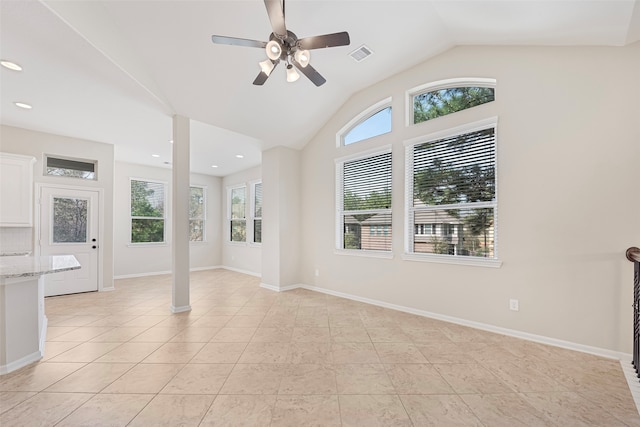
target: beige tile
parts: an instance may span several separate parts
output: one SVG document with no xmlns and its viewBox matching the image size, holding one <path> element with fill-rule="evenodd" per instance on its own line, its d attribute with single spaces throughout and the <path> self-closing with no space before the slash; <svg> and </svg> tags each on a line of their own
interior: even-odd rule
<svg viewBox="0 0 640 427">
<path fill-rule="evenodd" d="M 237 363 L 286 363 L 290 345 L 287 343 L 252 342 L 248 344 Z"/>
<path fill-rule="evenodd" d="M 219 393 L 221 394 L 277 394 L 280 384 L 282 378 L 285 373 L 287 366 L 279 364 L 236 364 Z"/>
<path fill-rule="evenodd" d="M 179 333 L 169 340 L 171 342 L 200 342 L 204 343 L 209 342 L 214 335 L 221 329 L 219 328 L 203 328 L 189 327 Z"/>
<path fill-rule="evenodd" d="M 230 342 L 232 343 L 221 342 L 219 343 L 210 343 L 204 344 L 198 353 L 191 359 L 191 363 L 236 363 L 247 345 L 247 343 L 238 343 Z"/>
<path fill-rule="evenodd" d="M 77 342 L 61 342 L 47 341 L 45 344 L 45 351 L 44 356 L 41 361 L 47 361 L 81 344 Z"/>
<path fill-rule="evenodd" d="M 331 339 L 332 342 L 359 342 L 370 343 L 371 341 L 366 329 L 363 327 L 333 327 L 333 325 L 330 329 Z"/>
<path fill-rule="evenodd" d="M 0 425 L 4 427 L 41 426 L 52 426 L 63 419 L 86 401 L 92 397 L 92 394 L 70 393 L 38 393 L 37 395 L 19 404 L 8 411 L 0 415 Z"/>
<path fill-rule="evenodd" d="M 478 349 L 476 343 L 464 343 L 442 342 L 436 343 L 418 343 L 416 346 L 429 362 L 441 364 L 446 363 L 469 363 L 475 360 L 470 356 Z M 482 343 L 482 347 L 486 346 L 486 344 Z"/>
<path fill-rule="evenodd" d="M 488 370 L 478 364 L 434 364 L 433 366 L 458 394 L 486 394 L 507 393 L 514 391 Z"/>
<path fill-rule="evenodd" d="M 165 343 L 142 361 L 141 363 L 187 363 L 202 349 L 205 344 L 203 343 Z"/>
<path fill-rule="evenodd" d="M 126 342 L 148 329 L 147 327 L 117 327 L 109 331 L 96 337 L 91 339 L 91 342 Z"/>
<path fill-rule="evenodd" d="M 133 420 L 128 426 L 132 427 L 165 426 L 175 426 L 179 425 L 185 427 L 199 425 L 214 399 L 215 396 L 199 395 L 157 395 Z"/>
<path fill-rule="evenodd" d="M 79 327 L 75 328 L 71 331 L 61 335 L 54 337 L 49 337 L 48 340 L 51 341 L 61 341 L 82 342 L 87 341 L 98 336 L 107 332 L 113 329 L 113 327 L 96 327 L 86 326 L 84 327 Z"/>
<path fill-rule="evenodd" d="M 287 362 L 290 363 L 327 364 L 333 362 L 330 343 L 302 342 L 290 343 L 289 352 L 287 356 Z"/>
<path fill-rule="evenodd" d="M 0 377 L 0 391 L 41 391 L 63 378 L 83 367 L 85 363 L 55 363 L 43 362 L 29 366 L 9 375 Z"/>
<path fill-rule="evenodd" d="M 219 316 L 203 316 L 198 319 L 189 325 L 192 327 L 219 328 L 222 328 L 230 321 L 233 316 Z"/>
<path fill-rule="evenodd" d="M 169 317 L 165 315 L 141 315 L 121 325 L 124 327 L 146 327 L 148 328 L 156 325 Z"/>
<path fill-rule="evenodd" d="M 232 370 L 234 365 L 228 364 L 188 364 L 159 392 L 162 394 L 217 394 Z"/>
<path fill-rule="evenodd" d="M 298 314 L 295 321 L 295 327 L 321 327 L 325 328 L 329 327 L 329 320 L 328 315 L 302 315 Z M 316 307 L 312 307 L 313 309 L 318 308 Z"/>
<path fill-rule="evenodd" d="M 59 423 L 55 427 L 114 427 L 118 426 L 125 427 L 151 400 L 155 396 L 152 394 L 98 394 L 85 403 Z"/>
<path fill-rule="evenodd" d="M 335 365 L 335 370 L 337 385 L 337 390 L 339 394 L 359 394 L 363 395 L 370 394 L 395 394 L 395 390 L 382 364 L 346 364 L 344 365 Z"/>
<path fill-rule="evenodd" d="M 272 395 L 218 395 L 211 406 L 200 425 L 202 427 L 269 427 L 271 424 L 273 412 L 276 400 L 276 396 Z"/>
<path fill-rule="evenodd" d="M 444 342 L 452 342 L 443 332 L 438 329 L 417 328 L 411 327 L 402 327 L 401 330 L 415 343 L 421 343 Z"/>
<path fill-rule="evenodd" d="M 451 387 L 432 365 L 426 364 L 390 364 L 385 366 L 386 371 L 398 394 L 447 394 L 455 392 Z"/>
<path fill-rule="evenodd" d="M 314 394 L 337 394 L 335 370 L 331 365 L 301 364 L 291 364 L 286 367 L 278 391 L 278 395 L 289 394 L 293 395 Z"/>
<path fill-rule="evenodd" d="M 51 362 L 91 362 L 110 351 L 119 346 L 119 343 L 84 342 L 61 354 L 50 359 Z"/>
<path fill-rule="evenodd" d="M 294 327 L 292 338 L 292 342 L 329 342 L 330 338 L 329 327 L 322 328 L 318 327 Z"/>
<path fill-rule="evenodd" d="M 88 326 L 112 326 L 116 327 L 128 322 L 132 320 L 138 316 L 134 315 L 113 314 L 114 315 L 105 316 L 100 319 L 93 322 Z"/>
<path fill-rule="evenodd" d="M 115 364 L 99 363 L 93 363 L 85 366 L 69 375 L 46 389 L 47 392 L 71 392 L 98 393 L 125 373 L 135 365 L 119 363 Z"/>
<path fill-rule="evenodd" d="M 36 392 L 6 392 L 0 392 L 0 414 L 5 412 L 19 404 L 24 401 L 36 395 Z"/>
<path fill-rule="evenodd" d="M 235 315 L 224 327 L 239 328 L 254 328 L 259 326 L 264 319 L 264 315 Z"/>
<path fill-rule="evenodd" d="M 182 369 L 183 365 L 175 364 L 138 364 L 110 385 L 103 390 L 103 393 L 157 393 Z"/>
<path fill-rule="evenodd" d="M 255 333 L 258 328 L 250 327 L 228 327 L 228 326 L 221 329 L 211 338 L 210 342 L 249 342 Z"/>
<path fill-rule="evenodd" d="M 427 359 L 424 357 L 415 344 L 407 343 L 374 343 L 375 348 L 382 363 L 390 363 L 394 364 L 399 363 L 428 363 Z"/>
<path fill-rule="evenodd" d="M 162 345 L 162 343 L 127 343 L 122 344 L 118 347 L 97 359 L 96 362 L 103 363 L 138 363 L 152 353 Z"/>
<path fill-rule="evenodd" d="M 412 342 L 411 337 L 398 327 L 367 327 L 366 329 L 371 339 L 375 343 L 408 343 Z"/>
<path fill-rule="evenodd" d="M 577 391 L 580 396 L 588 400 L 594 405 L 609 413 L 617 419 L 630 426 L 640 427 L 640 415 L 628 388 L 628 389 L 613 393 L 604 389 L 593 390 L 589 389 Z"/>
<path fill-rule="evenodd" d="M 515 364 L 511 362 L 502 361 L 504 362 L 484 362 L 483 365 L 496 376 L 512 389 L 518 392 L 559 391 L 567 390 L 556 381 L 527 364 Z"/>
<path fill-rule="evenodd" d="M 459 396 L 455 395 L 401 395 L 400 398 L 411 420 L 415 426 L 434 427 L 444 426 L 451 427 L 482 427 L 483 425 Z"/>
<path fill-rule="evenodd" d="M 163 343 L 168 341 L 180 332 L 181 332 L 182 328 L 177 328 L 154 326 L 137 335 L 130 340 L 130 342 L 161 342 Z"/>
<path fill-rule="evenodd" d="M 85 326 L 93 323 L 105 317 L 106 316 L 78 315 L 76 316 L 70 316 L 63 319 L 55 320 L 51 322 L 51 326 Z M 91 326 L 96 326 L 95 324 Z"/>
<path fill-rule="evenodd" d="M 360 343 L 356 342 L 344 343 L 337 343 L 333 342 L 331 346 L 332 355 L 333 359 L 333 363 L 339 364 L 350 363 L 380 363 L 380 360 L 376 351 L 372 343 L 368 342 Z"/>
<path fill-rule="evenodd" d="M 398 396 L 394 395 L 339 395 L 339 400 L 342 426 L 348 427 L 351 426 L 358 427 L 365 426 L 369 427 L 384 426 L 411 426 L 412 424 Z"/>
<path fill-rule="evenodd" d="M 316 426 L 320 427 L 341 426 L 340 414 L 340 410 L 337 396 L 333 395 L 309 395 L 305 396 L 278 396 L 273 413 L 271 427 L 283 427 Z"/>
<path fill-rule="evenodd" d="M 291 342 L 291 340 L 293 333 L 293 328 L 289 327 L 259 327 L 256 331 L 254 335 L 251 340 L 253 342 L 276 342 L 287 343 Z"/>
<path fill-rule="evenodd" d="M 51 341 L 59 337 L 76 329 L 78 328 L 76 327 L 66 327 L 48 326 L 46 335 L 46 339 L 47 341 Z"/>
<path fill-rule="evenodd" d="M 523 393 L 522 396 L 525 400 L 545 416 L 545 420 L 550 424 L 561 426 L 574 425 L 586 425 L 616 427 L 625 427 L 624 423 L 614 417 L 608 412 L 604 411 L 600 408 L 593 405 L 589 400 L 585 399 L 575 392 L 554 392 L 552 393 Z"/>
<path fill-rule="evenodd" d="M 489 394 L 485 395 L 475 394 L 466 394 L 460 396 L 478 418 L 487 426 L 505 427 L 520 426 L 542 426 L 553 425 L 549 420 L 545 418 L 544 414 L 536 409 L 525 400 L 521 395 L 513 393 L 507 394 Z"/>
</svg>

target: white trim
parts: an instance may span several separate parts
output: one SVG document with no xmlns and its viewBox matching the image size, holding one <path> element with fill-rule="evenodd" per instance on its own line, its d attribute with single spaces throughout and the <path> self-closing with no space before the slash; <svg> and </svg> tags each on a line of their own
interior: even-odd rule
<svg viewBox="0 0 640 427">
<path fill-rule="evenodd" d="M 413 116 L 414 111 L 413 98 L 414 96 L 431 91 L 450 88 L 466 86 L 489 87 L 494 89 L 497 85 L 497 80 L 493 78 L 464 77 L 462 78 L 454 78 L 441 80 L 427 83 L 408 89 L 405 93 L 405 125 L 406 127 L 414 125 Z"/>
<path fill-rule="evenodd" d="M 233 267 L 227 266 L 222 266 L 221 268 L 240 273 L 256 277 L 261 278 L 261 273 L 254 272 Z"/>
<path fill-rule="evenodd" d="M 343 142 L 344 135 L 360 124 L 370 117 L 376 114 L 380 111 L 389 107 L 392 107 L 392 97 L 390 96 L 382 100 L 381 100 L 362 111 L 354 117 L 336 133 L 336 147 L 341 147 L 345 146 Z M 356 142 L 361 142 L 375 137 L 376 136 L 364 139 Z M 393 132 L 392 130 L 383 134 L 375 135 L 378 136 Z"/>
<path fill-rule="evenodd" d="M 167 200 L 170 196 L 169 191 L 170 191 L 168 183 L 166 181 L 129 176 L 129 186 L 128 209 L 129 215 L 128 247 L 131 247 L 141 245 L 166 245 L 170 244 L 170 241 L 168 233 L 170 229 L 167 225 L 167 221 L 169 221 L 169 210 L 168 212 L 169 205 Z M 131 184 L 133 180 L 137 181 L 154 183 L 163 185 L 163 214 L 162 218 L 156 217 L 134 217 L 131 212 L 131 191 L 132 187 Z M 163 223 L 163 242 L 131 242 L 132 232 L 132 223 L 134 218 L 137 219 L 144 219 L 146 218 L 156 220 L 162 219 Z"/>
<path fill-rule="evenodd" d="M 259 287 L 266 289 L 277 292 L 281 292 L 288 291 L 303 287 L 303 285 L 298 284 L 285 286 L 281 287 L 279 286 L 271 285 L 261 282 Z"/>
<path fill-rule="evenodd" d="M 248 232 L 247 225 L 247 213 L 248 205 L 247 200 L 249 192 L 247 188 L 247 182 L 239 184 L 226 186 L 227 194 L 226 225 L 230 227 L 226 231 L 227 234 L 223 241 L 229 244 L 241 244 L 246 245 L 248 240 L 247 237 Z M 237 242 L 231 240 L 231 229 L 230 229 L 232 218 L 232 193 L 234 189 L 239 189 L 244 188 L 244 197 L 245 203 L 244 218 L 238 218 L 233 221 L 245 221 L 245 241 Z"/>
<path fill-rule="evenodd" d="M 210 270 L 221 269 L 225 267 L 219 266 L 214 266 L 196 267 L 190 268 L 190 272 L 205 271 Z"/>
<path fill-rule="evenodd" d="M 255 189 L 258 184 L 262 185 L 262 180 L 260 179 L 249 181 L 250 193 L 251 197 L 250 198 L 249 214 L 247 226 L 247 241 L 250 246 L 261 246 L 261 242 L 255 242 L 255 222 L 258 218 L 262 222 L 262 216 L 258 217 L 255 216 L 255 205 L 256 193 Z"/>
<path fill-rule="evenodd" d="M 630 358 L 630 354 L 602 348 L 590 346 L 572 342 L 520 331 L 454 317 L 403 306 L 331 290 L 308 285 L 300 285 L 299 287 L 305 289 L 352 300 L 399 311 L 469 327 L 485 331 L 504 335 L 553 346 L 595 355 L 602 357 L 619 360 L 626 360 Z"/>
<path fill-rule="evenodd" d="M 171 305 L 170 308 L 171 312 L 174 313 L 180 313 L 185 312 L 193 310 L 192 309 L 190 305 L 176 307 L 176 306 Z"/>
<path fill-rule="evenodd" d="M 130 274 L 114 276 L 114 280 L 115 280 L 144 277 L 162 275 L 172 274 L 172 271 L 162 271 L 158 272 L 151 272 Z M 203 271 L 208 270 L 221 269 L 226 267 L 220 266 L 207 266 L 205 267 L 198 267 L 190 268 L 190 272 Z M 112 288 L 106 289 L 104 290 L 114 290 L 113 286 Z"/>
<path fill-rule="evenodd" d="M 387 259 L 393 259 L 394 255 L 392 251 L 376 251 L 372 250 L 350 249 L 334 249 L 334 254 L 338 255 L 355 256 L 374 258 Z"/>
<path fill-rule="evenodd" d="M 406 261 L 428 262 L 435 263 L 462 265 L 498 268 L 502 267 L 502 261 L 498 259 L 463 256 L 447 255 L 415 253 L 406 253 L 402 255 L 402 259 Z"/>
<path fill-rule="evenodd" d="M 441 130 L 403 141 L 403 145 L 406 147 L 410 147 L 419 144 L 437 140 L 457 135 L 486 129 L 490 127 L 495 127 L 497 131 L 499 116 L 493 116 L 484 119 Z M 496 133 L 496 140 L 497 138 L 497 132 Z"/>
<path fill-rule="evenodd" d="M 40 331 L 39 332 L 39 351 L 41 355 L 41 357 L 44 357 L 45 352 L 46 340 L 46 334 L 48 326 L 48 319 L 46 315 L 43 315 L 43 317 Z M 39 288 L 43 289 L 41 285 L 41 283 L 39 283 Z"/>
<path fill-rule="evenodd" d="M 203 210 L 201 218 L 189 218 L 189 222 L 201 220 L 203 225 L 202 240 L 192 240 L 189 237 L 189 244 L 207 244 L 207 225 L 208 221 L 207 216 L 207 208 L 208 198 L 207 193 L 208 189 L 206 185 L 190 184 L 190 188 L 189 201 L 191 201 L 191 188 L 197 188 L 202 189 L 203 201 Z"/>
<path fill-rule="evenodd" d="M 631 393 L 638 412 L 640 415 L 640 382 L 634 368 L 633 368 L 630 354 L 629 357 L 621 358 L 620 360 L 620 364 L 624 374 L 627 381 L 628 386 Z"/>
<path fill-rule="evenodd" d="M 386 144 L 379 147 L 376 147 L 365 150 L 359 151 L 357 153 L 341 157 L 334 159 L 336 165 L 350 161 L 358 160 L 377 155 L 381 154 L 392 153 L 392 144 Z"/>
<path fill-rule="evenodd" d="M 28 365 L 38 361 L 42 359 L 43 355 L 40 351 L 35 351 L 37 352 L 32 353 L 5 365 L 0 365 L 0 376 L 8 374 L 21 368 Z"/>
</svg>

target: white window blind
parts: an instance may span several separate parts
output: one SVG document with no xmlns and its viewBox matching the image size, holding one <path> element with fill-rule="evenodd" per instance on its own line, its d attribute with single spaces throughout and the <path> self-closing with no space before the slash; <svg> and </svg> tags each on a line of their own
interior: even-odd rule
<svg viewBox="0 0 640 427">
<path fill-rule="evenodd" d="M 338 216 L 337 221 L 339 229 L 337 243 L 338 249 L 391 251 L 391 210 L 392 178 L 392 157 L 391 150 L 356 159 L 344 161 L 338 164 L 338 179 L 337 188 Z"/>
<path fill-rule="evenodd" d="M 496 258 L 495 231 L 497 201 L 496 196 L 496 127 L 495 122 L 480 129 L 415 144 L 409 147 L 407 158 L 407 179 L 410 184 L 406 195 L 411 198 L 408 215 L 409 227 L 409 252 L 490 258 Z"/>
</svg>

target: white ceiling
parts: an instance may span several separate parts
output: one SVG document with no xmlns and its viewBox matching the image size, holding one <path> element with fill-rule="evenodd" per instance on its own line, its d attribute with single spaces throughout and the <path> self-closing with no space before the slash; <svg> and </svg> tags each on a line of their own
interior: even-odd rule
<svg viewBox="0 0 640 427">
<path fill-rule="evenodd" d="M 268 41 L 271 31 L 263 0 L 204 1 L 170 0 L 53 1 L 4 0 L 0 2 L 0 57 L 21 64 L 23 72 L 0 69 L 0 120 L 2 124 L 114 144 L 117 160 L 162 166 L 171 161 L 171 117 L 176 114 L 192 118 L 191 144 L 193 172 L 222 176 L 260 164 L 262 151 L 278 145 L 301 148 L 352 94 L 457 45 L 590 45 L 621 46 L 640 40 L 640 0 L 411 0 L 290 0 L 286 2 L 286 27 L 301 37 L 344 31 L 350 34 L 351 46 L 312 50 L 311 64 L 327 79 L 327 84 L 317 88 L 303 76 L 296 83 L 286 83 L 284 67 L 278 66 L 264 86 L 251 85 L 266 54 L 260 49 L 212 44 L 212 34 Z M 347 55 L 364 43 L 375 53 L 359 64 Z M 17 100 L 34 105 L 32 110 L 19 109 L 12 104 Z"/>
</svg>

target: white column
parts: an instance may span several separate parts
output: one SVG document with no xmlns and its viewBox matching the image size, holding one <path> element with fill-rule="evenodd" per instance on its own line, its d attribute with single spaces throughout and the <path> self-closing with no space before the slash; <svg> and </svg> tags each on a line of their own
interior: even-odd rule
<svg viewBox="0 0 640 427">
<path fill-rule="evenodd" d="M 174 114 L 173 119 L 172 196 L 172 269 L 173 279 L 171 312 L 176 313 L 190 311 L 190 295 L 189 270 L 190 266 L 189 245 L 189 216 L 190 174 L 190 122 L 188 118 Z"/>
</svg>

